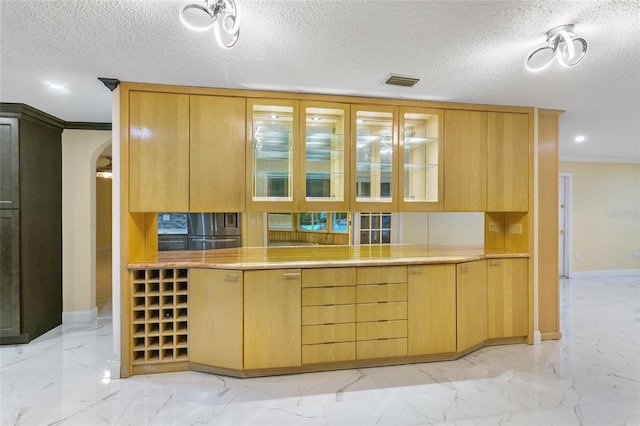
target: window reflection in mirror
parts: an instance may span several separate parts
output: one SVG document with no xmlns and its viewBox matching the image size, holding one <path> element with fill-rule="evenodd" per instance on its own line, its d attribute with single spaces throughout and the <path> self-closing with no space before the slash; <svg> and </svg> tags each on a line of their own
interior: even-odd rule
<svg viewBox="0 0 640 426">
<path fill-rule="evenodd" d="M 346 212 L 308 212 L 294 213 L 274 212 L 267 214 L 268 246 L 280 246 L 289 245 L 293 246 L 306 245 L 350 245 L 350 214 Z"/>
</svg>

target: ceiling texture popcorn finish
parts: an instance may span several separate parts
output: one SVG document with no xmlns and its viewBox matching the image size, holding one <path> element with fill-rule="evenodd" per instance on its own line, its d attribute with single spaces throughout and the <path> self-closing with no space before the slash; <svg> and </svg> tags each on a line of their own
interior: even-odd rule
<svg viewBox="0 0 640 426">
<path fill-rule="evenodd" d="M 108 77 L 126 81 L 227 88 L 258 89 L 488 104 L 517 105 L 567 110 L 561 117 L 560 158 L 640 161 L 640 1 L 477 1 L 237 0 L 242 13 L 241 36 L 232 50 L 220 49 L 210 32 L 191 32 L 178 20 L 178 12 L 186 1 L 0 1 L 0 102 L 22 102 L 67 121 L 111 122 L 111 94 L 97 78 Z M 523 66 L 523 59 L 546 42 L 545 30 L 569 23 L 589 44 L 589 55 L 575 68 L 552 66 L 540 73 L 529 73 Z M 421 78 L 420 84 L 412 88 L 379 84 L 390 73 Z M 62 82 L 69 90 L 61 94 L 47 89 L 45 81 Z M 578 146 L 572 141 L 577 133 L 588 138 Z"/>
</svg>

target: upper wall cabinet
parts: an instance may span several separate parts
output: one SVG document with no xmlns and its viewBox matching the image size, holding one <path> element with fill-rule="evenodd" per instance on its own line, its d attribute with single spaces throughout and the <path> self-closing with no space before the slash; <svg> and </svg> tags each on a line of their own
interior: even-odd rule
<svg viewBox="0 0 640 426">
<path fill-rule="evenodd" d="M 528 211 L 529 193 L 529 124 L 528 114 L 510 113 L 499 113 L 489 112 L 488 117 L 487 160 L 487 210 L 492 212 L 505 211 Z"/>
<path fill-rule="evenodd" d="M 268 99 L 249 99 L 247 103 L 247 141 L 246 170 L 248 174 L 248 178 L 246 187 L 247 195 L 246 203 L 247 211 L 296 211 L 298 206 L 297 193 L 294 185 L 298 185 L 299 163 L 296 158 L 299 142 L 299 101 Z"/>
<path fill-rule="evenodd" d="M 189 207 L 189 95 L 130 91 L 129 96 L 129 193 L 130 212 L 188 211 Z"/>
<path fill-rule="evenodd" d="M 20 181 L 19 162 L 20 158 L 19 153 L 20 146 L 19 141 L 19 123 L 18 118 L 0 117 L 0 209 L 17 209 L 21 206 L 19 202 L 20 196 Z"/>
<path fill-rule="evenodd" d="M 336 103 L 314 102 L 301 102 L 300 106 L 301 118 L 301 137 L 303 141 L 303 149 L 299 149 L 302 179 L 299 180 L 300 188 L 300 195 L 299 210 L 304 211 L 347 211 L 349 206 L 349 130 L 349 105 Z"/>
<path fill-rule="evenodd" d="M 352 137 L 356 140 L 352 145 L 352 158 L 351 199 L 350 210 L 360 212 L 374 211 L 379 212 L 397 211 L 398 207 L 397 197 L 398 191 L 398 182 L 396 176 L 398 160 L 397 107 L 362 105 L 352 105 L 351 116 Z"/>
<path fill-rule="evenodd" d="M 442 211 L 443 168 L 442 164 L 443 152 L 442 148 L 443 118 L 443 110 L 436 110 L 417 108 L 400 108 L 399 117 L 400 171 L 398 175 L 399 181 L 399 187 L 402 195 L 399 199 L 399 211 Z"/>
<path fill-rule="evenodd" d="M 486 211 L 487 153 L 487 112 L 452 110 L 445 110 L 444 141 L 444 210 L 452 212 L 461 211 Z"/>
<path fill-rule="evenodd" d="M 245 112 L 245 98 L 209 96 L 190 96 L 190 163 L 189 210 L 196 212 L 232 212 L 245 210 L 245 131 L 246 127 Z"/>
</svg>

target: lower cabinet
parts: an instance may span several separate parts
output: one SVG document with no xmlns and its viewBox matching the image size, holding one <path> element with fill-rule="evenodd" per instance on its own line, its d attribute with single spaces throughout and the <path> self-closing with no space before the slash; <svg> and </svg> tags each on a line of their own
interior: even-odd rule
<svg viewBox="0 0 640 426">
<path fill-rule="evenodd" d="M 20 305 L 21 307 L 20 282 L 20 222 L 18 210 L 2 210 L 0 213 L 0 235 L 3 235 L 0 244 L 0 338 L 18 338 L 20 334 L 21 316 Z"/>
<path fill-rule="evenodd" d="M 456 352 L 456 266 L 452 264 L 446 265 L 421 265 L 408 267 L 408 355 L 424 355 Z"/>
<path fill-rule="evenodd" d="M 191 269 L 189 275 L 189 304 L 190 362 L 199 364 L 208 365 L 237 370 L 243 370 L 243 272 L 207 269 Z"/>
<path fill-rule="evenodd" d="M 470 262 L 457 264 L 457 351 L 461 352 L 486 341 L 488 336 L 487 327 L 487 260 Z"/>
<path fill-rule="evenodd" d="M 301 366 L 301 269 L 288 269 L 286 270 L 260 270 L 244 272 L 244 370 Z"/>
<path fill-rule="evenodd" d="M 493 259 L 488 261 L 488 339 L 527 336 L 529 333 L 528 261 L 528 260 L 529 259 Z"/>
<path fill-rule="evenodd" d="M 356 356 L 356 311 L 355 307 L 356 295 L 355 281 L 356 277 L 356 268 L 317 268 L 317 269 L 302 269 L 302 364 L 312 364 L 354 360 Z"/>
<path fill-rule="evenodd" d="M 357 284 L 356 291 L 356 356 L 357 360 L 407 356 L 407 266 L 384 266 L 382 267 L 358 267 L 356 279 Z"/>
<path fill-rule="evenodd" d="M 251 270 L 190 269 L 188 283 L 188 361 L 193 364 L 263 374 L 260 370 L 301 367 L 342 362 L 383 359 L 416 356 L 442 355 L 446 358 L 479 346 L 489 339 L 527 336 L 529 329 L 528 292 L 528 258 L 507 258 L 476 261 L 457 264 L 434 264 L 399 266 L 343 267 L 303 269 Z M 163 361 L 165 351 L 153 344 L 164 345 L 164 308 L 167 303 L 177 303 L 172 321 L 185 322 L 175 325 L 176 333 L 186 333 L 186 320 L 180 316 L 186 309 L 186 270 L 134 271 L 134 316 L 133 328 L 134 364 Z M 167 361 L 186 360 L 186 346 L 177 345 Z M 163 323 L 157 328 L 154 321 Z"/>
</svg>

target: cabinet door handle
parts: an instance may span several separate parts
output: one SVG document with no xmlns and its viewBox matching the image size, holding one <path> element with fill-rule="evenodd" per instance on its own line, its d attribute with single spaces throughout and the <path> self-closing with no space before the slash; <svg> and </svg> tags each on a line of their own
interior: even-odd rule
<svg viewBox="0 0 640 426">
<path fill-rule="evenodd" d="M 502 266 L 502 261 L 498 260 L 493 260 L 489 262 L 489 265 L 492 266 Z"/>
<path fill-rule="evenodd" d="M 235 274 L 224 274 L 224 280 L 227 281 L 239 281 L 239 276 Z"/>
<path fill-rule="evenodd" d="M 463 273 L 469 272 L 468 271 L 470 267 L 468 266 L 461 266 L 460 268 L 460 272 Z"/>
<path fill-rule="evenodd" d="M 411 267 L 413 268 L 409 268 L 408 273 L 414 275 L 422 274 L 423 270 L 422 268 L 418 267 Z"/>
<path fill-rule="evenodd" d="M 299 273 L 284 273 L 285 280 L 296 280 L 300 279 L 301 274 Z"/>
</svg>

